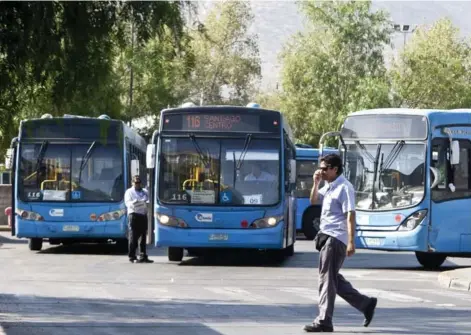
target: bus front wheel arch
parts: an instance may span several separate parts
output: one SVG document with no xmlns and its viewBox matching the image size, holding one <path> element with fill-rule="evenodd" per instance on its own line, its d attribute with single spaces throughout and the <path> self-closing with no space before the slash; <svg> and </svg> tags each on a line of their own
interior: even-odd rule
<svg viewBox="0 0 471 335">
<path fill-rule="evenodd" d="M 416 257 L 418 261 L 424 268 L 429 269 L 436 269 L 440 267 L 444 262 L 446 260 L 447 256 L 446 254 L 434 253 L 420 252 L 416 252 Z"/>
<path fill-rule="evenodd" d="M 305 236 L 307 240 L 314 240 L 319 230 L 321 212 L 322 208 L 318 205 L 314 206 L 311 206 L 305 210 L 302 220 L 302 231 Z"/>
</svg>

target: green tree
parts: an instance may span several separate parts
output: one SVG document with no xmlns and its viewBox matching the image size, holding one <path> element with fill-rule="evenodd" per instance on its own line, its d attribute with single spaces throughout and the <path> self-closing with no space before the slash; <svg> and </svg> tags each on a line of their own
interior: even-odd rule
<svg viewBox="0 0 471 335">
<path fill-rule="evenodd" d="M 249 2 L 229 1 L 222 1 L 214 4 L 204 23 L 190 33 L 192 40 L 190 44 L 194 55 L 194 61 L 195 67 L 186 86 L 184 95 L 188 96 L 188 100 L 198 105 L 202 99 L 205 105 L 223 103 L 242 104 L 246 103 L 253 92 L 254 85 L 260 78 L 260 61 L 257 40 L 257 36 L 248 33 L 253 17 Z M 228 97 L 224 98 L 225 92 Z"/>
<path fill-rule="evenodd" d="M 128 21 L 134 23 L 136 34 L 136 45 L 142 45 L 155 36 L 165 35 L 170 30 L 177 44 L 183 34 L 183 23 L 181 11 L 184 2 L 99 1 L 85 2 L 53 2 L 0 2 L 0 131 L 2 135 L 2 148 L 9 144 L 10 138 L 16 131 L 17 119 L 40 115 L 46 112 L 57 115 L 67 113 L 93 115 L 108 114 L 113 117 L 121 116 L 123 108 L 121 98 L 124 93 L 121 78 L 115 71 L 115 62 L 121 49 L 125 48 L 128 43 L 126 29 Z"/>
<path fill-rule="evenodd" d="M 341 122 L 348 113 L 359 109 L 377 107 L 389 107 L 391 103 L 389 96 L 390 89 L 383 57 L 384 46 L 389 43 L 392 30 L 386 14 L 381 11 L 371 12 L 371 1 L 311 1 L 300 3 L 300 8 L 307 18 L 308 24 L 306 31 L 296 34 L 286 44 L 281 55 L 283 92 L 281 96 L 283 109 L 287 115 L 297 140 L 316 146 L 322 133 L 339 129 Z"/>
<path fill-rule="evenodd" d="M 445 109 L 462 108 L 468 108 L 471 104 L 471 49 L 469 41 L 461 39 L 458 30 L 448 18 L 437 21 L 429 30 L 422 26 L 416 30 L 403 51 L 393 65 L 391 73 L 395 93 L 399 96 L 401 105 L 413 108 L 441 108 Z"/>
</svg>

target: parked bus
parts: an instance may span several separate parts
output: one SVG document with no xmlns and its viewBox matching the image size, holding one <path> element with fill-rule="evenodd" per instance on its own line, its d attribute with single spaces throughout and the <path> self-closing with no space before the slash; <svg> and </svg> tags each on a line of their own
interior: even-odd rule
<svg viewBox="0 0 471 335">
<path fill-rule="evenodd" d="M 296 173 L 297 175 L 295 197 L 296 197 L 296 229 L 298 233 L 301 231 L 308 240 L 313 240 L 319 230 L 321 210 L 321 203 L 314 205 L 310 205 L 310 194 L 313 184 L 313 175 L 319 165 L 319 150 L 308 145 L 302 144 L 296 144 Z M 338 153 L 338 150 L 334 149 L 324 148 L 324 154 L 333 153 Z M 320 185 L 322 188 L 323 184 Z"/>
<path fill-rule="evenodd" d="M 145 182 L 146 178 L 145 156 L 146 152 L 146 141 L 121 121 L 111 120 L 106 114 L 96 118 L 79 117 L 68 115 L 53 118 L 50 114 L 45 114 L 39 119 L 26 120 L 21 122 L 18 136 L 12 140 L 12 145 L 7 154 L 6 165 L 12 169 L 12 207 L 14 211 L 12 218 L 12 235 L 22 238 L 29 238 L 29 250 L 41 250 L 45 239 L 52 245 L 85 242 L 105 242 L 112 240 L 126 247 L 127 241 L 126 209 L 124 202 L 124 191 L 131 183 L 131 176 L 138 173 Z"/>
<path fill-rule="evenodd" d="M 341 148 L 346 158 L 345 174 L 352 183 L 356 191 L 357 247 L 362 248 L 392 251 L 414 251 L 419 263 L 426 268 L 436 268 L 441 266 L 448 256 L 465 256 L 471 254 L 471 216 L 469 212 L 471 205 L 471 141 L 471 110 L 452 110 L 378 109 L 352 113 L 346 118 L 340 131 L 324 134 L 320 144 L 327 136 L 340 136 L 342 143 Z"/>
<path fill-rule="evenodd" d="M 246 107 L 226 106 L 207 106 L 166 109 L 161 112 L 159 131 L 155 132 L 148 147 L 148 167 L 153 169 L 153 206 L 155 233 L 155 246 L 168 248 L 168 260 L 181 261 L 184 255 L 184 249 L 195 255 L 203 250 L 210 251 L 219 248 L 270 249 L 277 257 L 293 255 L 296 235 L 294 212 L 295 201 L 292 195 L 295 188 L 295 150 L 291 131 L 281 112 L 264 109 L 252 105 Z"/>
</svg>

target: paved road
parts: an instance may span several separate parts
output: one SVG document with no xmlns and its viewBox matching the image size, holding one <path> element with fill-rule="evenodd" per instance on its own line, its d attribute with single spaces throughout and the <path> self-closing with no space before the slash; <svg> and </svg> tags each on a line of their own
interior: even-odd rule
<svg viewBox="0 0 471 335">
<path fill-rule="evenodd" d="M 0 333 L 11 335 L 22 334 L 203 334 L 214 335 L 267 334 L 274 335 L 303 334 L 302 326 L 311 321 L 317 310 L 316 269 L 318 254 L 314 252 L 312 242 L 297 240 L 295 256 L 281 264 L 271 263 L 264 257 L 228 255 L 221 259 L 185 258 L 181 264 L 168 262 L 164 251 L 153 249 L 151 254 L 156 264 L 131 264 L 113 245 L 51 246 L 45 243 L 45 250 L 38 253 L 30 252 L 25 243 L 9 239 L 6 232 L 0 235 L 0 259 L 2 266 L 0 277 Z M 421 270 L 412 254 L 361 251 L 347 261 L 343 273 L 361 291 L 379 298 L 377 315 L 369 328 L 361 327 L 363 317 L 339 297 L 334 320 L 336 333 L 418 334 L 471 334 L 471 294 L 444 289 L 437 284 L 438 272 Z M 452 259 L 446 265 L 447 269 L 471 265 L 471 259 Z"/>
</svg>

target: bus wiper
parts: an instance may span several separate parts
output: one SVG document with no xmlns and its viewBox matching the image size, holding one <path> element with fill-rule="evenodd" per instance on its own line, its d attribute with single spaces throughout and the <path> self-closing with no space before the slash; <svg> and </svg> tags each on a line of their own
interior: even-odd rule
<svg viewBox="0 0 471 335">
<path fill-rule="evenodd" d="M 250 144 L 252 139 L 252 134 L 247 134 L 246 137 L 244 144 L 244 146 L 238 161 L 236 169 L 239 170 L 241 169 L 243 163 Z"/>
<path fill-rule="evenodd" d="M 206 158 L 196 140 L 195 135 L 191 134 L 189 136 L 196 150 L 199 155 L 202 162 L 205 167 L 205 168 L 209 168 L 209 163 Z"/>
<path fill-rule="evenodd" d="M 374 160 L 374 170 L 373 174 L 372 193 L 372 205 L 371 209 L 375 209 L 376 194 L 375 187 L 375 183 L 377 176 L 378 172 L 379 158 L 381 151 L 381 144 L 378 144 L 376 154 Z"/>
<path fill-rule="evenodd" d="M 87 151 L 84 155 L 81 160 L 81 164 L 79 170 L 79 177 L 78 182 L 80 185 L 81 179 L 81 175 L 84 168 L 88 162 L 88 161 L 91 156 L 93 151 L 96 146 L 96 141 L 94 141 L 90 146 Z"/>
<path fill-rule="evenodd" d="M 37 158 L 35 171 L 37 172 L 40 168 L 41 165 L 46 151 L 49 143 L 48 141 L 43 141 L 39 150 L 38 156 Z"/>
<path fill-rule="evenodd" d="M 388 156 L 387 155 L 384 165 L 384 169 L 382 164 L 380 169 L 380 173 L 387 169 L 389 169 L 393 162 L 395 161 L 405 144 L 405 140 L 400 140 L 396 142 L 396 143 L 391 150 L 391 151 Z"/>
<path fill-rule="evenodd" d="M 367 150 L 363 144 L 358 141 L 355 141 L 356 145 L 360 148 L 362 152 L 368 160 L 372 163 L 374 163 L 375 159 Z"/>
<path fill-rule="evenodd" d="M 43 141 L 39 150 L 39 151 L 36 163 L 35 171 L 37 183 L 39 183 L 39 175 L 38 173 L 41 167 L 49 142 L 45 140 L 46 141 Z M 30 176 L 32 177 L 34 174 Z"/>
</svg>

